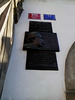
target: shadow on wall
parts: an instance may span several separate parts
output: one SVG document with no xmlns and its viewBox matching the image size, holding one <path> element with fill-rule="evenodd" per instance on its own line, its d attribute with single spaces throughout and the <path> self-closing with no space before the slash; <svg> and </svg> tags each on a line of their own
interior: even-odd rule
<svg viewBox="0 0 75 100">
<path fill-rule="evenodd" d="M 67 93 L 66 96 L 66 100 L 75 100 L 75 93 Z"/>
<path fill-rule="evenodd" d="M 11 53 L 12 45 L 10 41 L 10 38 L 6 37 L 2 37 L 2 40 L 0 54 L 0 98 L 1 96 L 4 84 L 5 77 L 7 72 L 9 61 Z"/>
</svg>

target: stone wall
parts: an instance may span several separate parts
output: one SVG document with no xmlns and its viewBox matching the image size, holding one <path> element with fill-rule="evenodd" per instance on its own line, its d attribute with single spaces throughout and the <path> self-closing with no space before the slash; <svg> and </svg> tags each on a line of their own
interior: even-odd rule
<svg viewBox="0 0 75 100">
<path fill-rule="evenodd" d="M 65 66 L 65 78 L 66 92 L 66 100 L 75 100 L 75 42 L 74 42 L 69 51 L 66 59 Z"/>
</svg>

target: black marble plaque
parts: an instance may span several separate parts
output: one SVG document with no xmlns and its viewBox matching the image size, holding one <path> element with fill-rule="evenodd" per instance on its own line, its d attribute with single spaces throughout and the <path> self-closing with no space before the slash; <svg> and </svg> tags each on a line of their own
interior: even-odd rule
<svg viewBox="0 0 75 100">
<path fill-rule="evenodd" d="M 31 32 L 35 31 L 33 32 L 52 32 L 50 33 L 54 32 L 52 30 L 52 26 L 51 22 L 42 22 L 34 21 L 30 21 L 29 26 L 29 31 Z"/>
<path fill-rule="evenodd" d="M 23 50 L 31 50 L 29 49 L 38 50 L 48 50 L 58 52 L 59 51 L 59 47 L 58 43 L 57 34 L 56 33 L 44 32 L 26 32 L 25 35 L 24 43 L 23 48 Z"/>
<path fill-rule="evenodd" d="M 37 50 L 38 51 L 33 50 L 29 50 L 27 51 L 27 55 L 26 68 L 28 70 L 58 70 L 58 67 L 56 58 L 56 54 L 54 52 L 46 51 L 42 51 L 44 52 Z"/>
</svg>

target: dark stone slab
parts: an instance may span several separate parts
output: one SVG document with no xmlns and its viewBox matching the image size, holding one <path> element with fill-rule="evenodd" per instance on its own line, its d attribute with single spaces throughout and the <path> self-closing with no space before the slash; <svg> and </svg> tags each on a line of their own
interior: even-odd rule
<svg viewBox="0 0 75 100">
<path fill-rule="evenodd" d="M 56 33 L 44 32 L 26 32 L 25 34 L 24 45 L 23 46 L 23 50 L 28 50 L 32 49 L 35 50 L 33 49 L 38 50 L 48 50 L 58 52 L 59 51 L 59 47 L 58 43 L 57 34 Z"/>
<path fill-rule="evenodd" d="M 55 53 L 54 52 L 46 51 L 41 52 L 43 51 L 40 51 L 36 50 L 38 51 L 33 50 L 29 50 L 27 51 L 27 55 L 26 68 L 28 70 L 58 70 L 58 67 Z"/>
<path fill-rule="evenodd" d="M 29 31 L 31 32 L 35 31 L 33 32 L 52 32 L 50 33 L 54 32 L 52 30 L 52 26 L 51 22 L 42 22 L 34 21 L 30 21 L 29 26 Z"/>
</svg>

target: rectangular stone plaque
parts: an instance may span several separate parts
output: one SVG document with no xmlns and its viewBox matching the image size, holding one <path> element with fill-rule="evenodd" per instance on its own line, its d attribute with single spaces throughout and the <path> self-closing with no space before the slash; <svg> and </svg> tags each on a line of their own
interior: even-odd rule
<svg viewBox="0 0 75 100">
<path fill-rule="evenodd" d="M 23 50 L 28 50 L 32 49 L 35 50 L 45 50 L 56 51 L 54 52 L 58 51 L 57 52 L 59 51 L 59 47 L 58 43 L 57 34 L 56 33 L 44 32 L 25 32 L 25 37 L 24 41 Z"/>
<path fill-rule="evenodd" d="M 27 55 L 26 68 L 28 70 L 58 70 L 57 60 L 56 59 L 56 54 L 54 52 L 46 51 L 41 52 L 43 51 L 41 51 L 29 50 L 27 51 Z"/>
<path fill-rule="evenodd" d="M 29 24 L 29 31 L 32 32 L 52 32 L 50 33 L 54 32 L 52 30 L 52 26 L 51 22 L 42 22 L 34 21 L 30 21 Z"/>
</svg>

